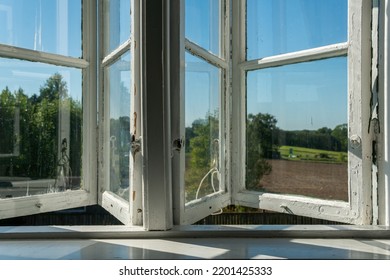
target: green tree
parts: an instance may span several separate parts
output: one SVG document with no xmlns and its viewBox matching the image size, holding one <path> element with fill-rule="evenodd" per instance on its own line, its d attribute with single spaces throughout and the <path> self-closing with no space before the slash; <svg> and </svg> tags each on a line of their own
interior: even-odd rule
<svg viewBox="0 0 390 280">
<path fill-rule="evenodd" d="M 15 106 L 16 102 L 15 97 L 11 92 L 7 86 L 5 89 L 3 89 L 0 95 L 0 154 L 13 154 L 14 143 L 15 139 L 14 138 L 14 128 Z"/>
<path fill-rule="evenodd" d="M 66 82 L 63 79 L 62 75 L 58 73 L 56 73 L 47 79 L 44 85 L 40 87 L 40 95 L 38 99 L 43 100 L 41 99 L 46 99 L 50 101 L 50 102 L 59 100 L 60 99 L 68 98 L 68 91 Z"/>
<path fill-rule="evenodd" d="M 246 145 L 247 149 L 246 172 L 246 186 L 249 188 L 257 188 L 261 187 L 260 181 L 264 175 L 270 174 L 272 170 L 272 167 L 266 159 L 272 158 L 273 155 L 278 153 L 279 143 L 278 130 L 276 126 L 277 122 L 276 118 L 269 114 L 258 113 L 257 115 L 249 114 L 247 118 Z"/>
<path fill-rule="evenodd" d="M 348 149 L 348 125 L 346 124 L 340 124 L 335 127 L 331 133 L 332 136 L 340 142 L 341 146 L 341 151 L 342 151 L 346 152 Z"/>
</svg>

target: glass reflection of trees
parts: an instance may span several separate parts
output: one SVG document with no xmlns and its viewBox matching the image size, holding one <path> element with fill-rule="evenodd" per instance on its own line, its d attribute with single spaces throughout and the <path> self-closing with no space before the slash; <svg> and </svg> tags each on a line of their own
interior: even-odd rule
<svg viewBox="0 0 390 280">
<path fill-rule="evenodd" d="M 68 189 L 75 189 L 80 188 L 82 144 L 82 103 L 69 96 L 67 85 L 60 74 L 56 73 L 46 80 L 45 84 L 40 87 L 39 94 L 27 95 L 22 87 L 12 93 L 7 86 L 1 91 L 0 98 L 0 155 L 0 181 L 4 185 L 11 185 L 5 181 L 21 180 L 53 179 L 53 188 L 57 187 L 61 189 L 52 189 L 51 191 L 56 191 Z M 61 127 L 66 122 L 66 128 Z"/>
<path fill-rule="evenodd" d="M 347 141 L 348 128 L 347 124 L 341 124 L 332 129 L 325 127 L 315 130 L 305 130 L 289 131 L 283 130 L 277 127 L 277 119 L 273 116 L 269 114 L 258 113 L 256 114 L 248 114 L 247 118 L 246 145 L 247 149 L 246 172 L 246 186 L 250 189 L 262 189 L 261 179 L 272 172 L 272 166 L 269 160 L 289 160 L 310 162 L 314 163 L 347 164 L 347 159 L 348 139 Z M 185 180 L 187 200 L 195 199 L 195 194 L 199 184 L 199 180 L 208 172 L 212 166 L 212 149 L 210 135 L 212 132 L 212 124 L 218 121 L 214 115 L 210 115 L 203 119 L 195 120 L 190 127 L 186 127 L 186 164 L 189 168 L 186 168 Z M 302 148 L 313 153 L 302 158 L 298 155 L 291 154 L 298 148 Z M 205 192 L 211 193 L 210 182 L 208 182 L 208 187 L 203 188 Z"/>
</svg>

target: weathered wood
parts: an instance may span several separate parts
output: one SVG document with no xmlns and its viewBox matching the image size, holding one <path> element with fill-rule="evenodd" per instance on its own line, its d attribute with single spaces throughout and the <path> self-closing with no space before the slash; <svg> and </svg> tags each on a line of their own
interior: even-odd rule
<svg viewBox="0 0 390 280">
<path fill-rule="evenodd" d="M 86 59 L 76 58 L 66 56 L 49 53 L 42 52 L 23 48 L 1 44 L 0 45 L 0 53 L 1 57 L 25 60 L 33 62 L 38 62 L 50 64 L 59 66 L 72 67 L 82 69 L 89 67 L 89 63 Z"/>
</svg>

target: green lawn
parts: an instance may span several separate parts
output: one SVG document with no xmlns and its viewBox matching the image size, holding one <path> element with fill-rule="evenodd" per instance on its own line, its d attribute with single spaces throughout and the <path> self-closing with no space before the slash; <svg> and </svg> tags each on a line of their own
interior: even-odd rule
<svg viewBox="0 0 390 280">
<path fill-rule="evenodd" d="M 339 152 L 323 150 L 306 148 L 302 147 L 288 146 L 282 146 L 278 149 L 283 159 L 294 160 L 300 160 L 317 161 L 333 163 L 338 163 L 347 162 L 348 157 L 347 152 Z"/>
</svg>

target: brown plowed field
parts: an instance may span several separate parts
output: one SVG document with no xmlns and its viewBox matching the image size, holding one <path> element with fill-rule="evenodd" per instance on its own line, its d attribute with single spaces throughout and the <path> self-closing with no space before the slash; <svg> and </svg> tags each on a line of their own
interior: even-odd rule
<svg viewBox="0 0 390 280">
<path fill-rule="evenodd" d="M 269 162 L 272 166 L 272 172 L 262 178 L 261 183 L 264 189 L 272 193 L 291 194 L 303 195 L 317 198 L 332 199 L 348 201 L 348 186 L 347 163 L 338 164 L 334 163 L 333 164 L 304 161 L 282 160 L 269 160 Z"/>
</svg>

